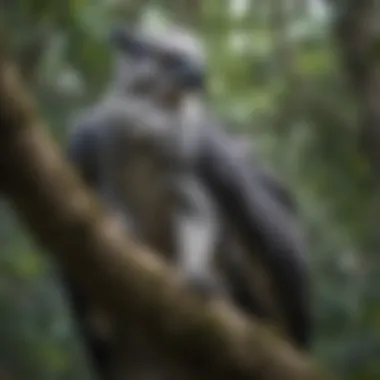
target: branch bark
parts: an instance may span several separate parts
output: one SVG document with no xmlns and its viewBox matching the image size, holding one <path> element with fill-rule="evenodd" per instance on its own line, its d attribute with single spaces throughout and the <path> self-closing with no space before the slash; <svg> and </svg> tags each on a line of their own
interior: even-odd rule
<svg viewBox="0 0 380 380">
<path fill-rule="evenodd" d="M 188 293 L 172 269 L 161 261 L 152 253 L 129 238 L 118 223 L 105 213 L 95 197 L 83 184 L 62 158 L 58 148 L 50 139 L 32 101 L 23 88 L 17 72 L 11 64 L 0 57 L 0 189 L 9 197 L 18 213 L 35 237 L 62 266 L 72 275 L 89 295 L 100 302 L 107 309 L 121 316 L 126 321 L 138 321 L 145 331 L 182 364 L 199 370 L 210 379 L 270 379 L 315 380 L 328 378 L 316 366 L 255 321 L 248 321 L 220 300 L 207 303 Z"/>
</svg>

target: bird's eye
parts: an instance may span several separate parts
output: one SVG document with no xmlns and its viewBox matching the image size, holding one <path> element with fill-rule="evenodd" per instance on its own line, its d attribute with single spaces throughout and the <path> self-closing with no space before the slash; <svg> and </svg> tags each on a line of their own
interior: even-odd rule
<svg viewBox="0 0 380 380">
<path fill-rule="evenodd" d="M 144 57 L 148 55 L 152 54 L 150 47 L 142 41 L 139 40 L 133 33 L 123 29 L 116 28 L 110 32 L 110 38 L 111 42 L 115 45 L 117 49 L 124 53 L 136 58 Z"/>
<path fill-rule="evenodd" d="M 126 46 L 126 51 L 132 56 L 137 58 L 146 57 L 150 55 L 151 53 L 150 49 L 144 44 L 138 41 L 130 41 L 127 47 Z"/>
<path fill-rule="evenodd" d="M 166 55 L 162 58 L 164 66 L 168 69 L 171 70 L 178 69 L 182 67 L 186 64 L 182 58 L 176 55 L 168 55 L 170 54 Z"/>
</svg>

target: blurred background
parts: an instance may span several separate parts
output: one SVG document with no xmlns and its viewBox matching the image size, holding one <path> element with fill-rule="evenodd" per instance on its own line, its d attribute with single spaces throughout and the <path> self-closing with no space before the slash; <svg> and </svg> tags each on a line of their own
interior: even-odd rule
<svg viewBox="0 0 380 380">
<path fill-rule="evenodd" d="M 380 128 L 376 100 L 380 110 L 380 98 L 378 69 L 380 20 L 376 1 L 364 0 L 170 0 L 81 0 L 51 1 L 0 1 L 0 21 L 9 38 L 11 51 L 31 75 L 30 86 L 55 138 L 65 146 L 68 118 L 81 107 L 94 101 L 103 90 L 109 76 L 110 52 L 106 37 L 110 26 L 120 22 L 131 23 L 142 18 L 153 27 L 166 17 L 197 32 L 206 46 L 208 57 L 208 95 L 217 112 L 231 123 L 236 132 L 248 137 L 258 155 L 294 192 L 299 200 L 301 218 L 310 249 L 309 257 L 313 276 L 314 310 L 317 325 L 313 355 L 344 379 L 380 379 L 380 236 L 379 231 L 380 199 L 376 153 L 380 151 L 380 144 L 376 144 L 376 127 Z M 2 199 L 0 209 L 0 380 L 45 380 L 88 379 L 92 377 L 81 342 L 71 321 L 64 294 L 57 281 L 53 264 L 45 259 L 37 245 L 15 218 L 8 204 Z M 41 57 L 35 61 L 32 56 L 40 49 Z"/>
</svg>

